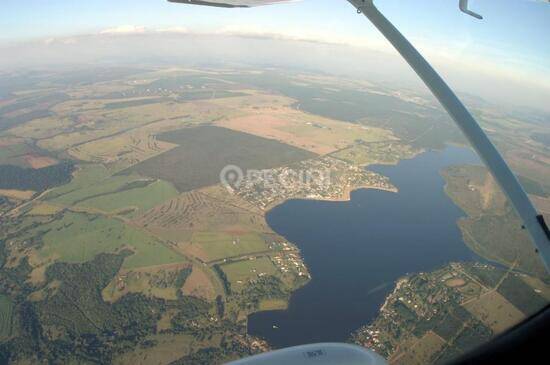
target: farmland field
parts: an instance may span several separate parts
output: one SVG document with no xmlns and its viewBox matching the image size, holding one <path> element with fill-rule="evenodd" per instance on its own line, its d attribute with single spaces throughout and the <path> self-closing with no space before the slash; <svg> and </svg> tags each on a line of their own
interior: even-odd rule
<svg viewBox="0 0 550 365">
<path fill-rule="evenodd" d="M 36 215 L 40 216 L 45 215 L 52 215 L 57 213 L 61 211 L 63 209 L 57 206 L 45 203 L 41 203 L 32 207 L 32 209 L 25 214 L 30 215 Z"/>
<path fill-rule="evenodd" d="M 215 299 L 216 293 L 216 289 L 212 283 L 212 279 L 205 269 L 196 265 L 192 267 L 191 275 L 187 279 L 182 289 L 183 295 L 189 295 L 194 296 L 208 300 L 212 300 Z"/>
<path fill-rule="evenodd" d="M 18 125 L 14 128 L 10 129 L 10 131 L 13 135 L 17 136 L 37 138 L 49 138 L 54 136 L 59 133 L 60 129 L 70 127 L 71 123 L 71 118 L 60 118 L 53 116 L 48 116 L 48 117 L 36 119 L 22 125 Z"/>
<path fill-rule="evenodd" d="M 226 233 L 212 232 L 197 232 L 192 235 L 191 242 L 187 247 L 189 252 L 193 252 L 204 261 L 216 261 L 221 259 L 266 251 L 269 249 L 261 236 L 255 233 L 239 234 L 231 235 Z"/>
<path fill-rule="evenodd" d="M 90 199 L 109 194 L 115 193 L 120 190 L 124 190 L 129 185 L 136 181 L 146 181 L 134 175 L 135 176 L 117 176 L 99 180 L 92 184 L 77 188 L 55 198 L 49 199 L 52 203 L 61 204 L 69 206 L 77 204 L 86 201 Z"/>
<path fill-rule="evenodd" d="M 6 296 L 0 294 L 0 341 L 10 337 L 12 335 L 13 319 L 13 305 L 10 299 Z"/>
<path fill-rule="evenodd" d="M 21 165 L 25 166 L 23 156 L 33 152 L 33 149 L 27 145 L 22 143 L 16 143 L 14 144 L 8 144 L 0 145 L 0 165 L 12 164 L 13 165 Z"/>
<path fill-rule="evenodd" d="M 535 292 L 532 287 L 528 285 L 518 277 L 514 275 L 508 275 L 497 290 L 505 297 L 517 308 L 527 316 L 532 315 L 542 308 L 543 308 L 547 301 L 544 297 Z"/>
<path fill-rule="evenodd" d="M 269 109 L 263 113 L 258 113 L 248 116 L 221 120 L 218 125 L 251 134 L 272 139 L 319 154 L 326 154 L 347 147 L 356 141 L 373 142 L 377 141 L 396 140 L 394 136 L 386 130 L 361 126 L 299 113 L 289 108 L 283 108 L 275 112 Z"/>
<path fill-rule="evenodd" d="M 160 234 L 164 232 L 220 231 L 250 231 L 263 232 L 268 230 L 267 224 L 261 214 L 254 208 L 234 195 L 224 194 L 225 188 L 218 186 L 196 191 L 183 193 L 172 199 L 156 206 L 152 209 L 137 217 L 134 221 L 139 225 Z"/>
<path fill-rule="evenodd" d="M 143 98 L 145 99 L 129 100 L 127 101 L 113 102 L 105 104 L 105 109 L 109 110 L 110 109 L 118 109 L 130 107 L 146 105 L 151 104 L 155 104 L 160 102 L 165 101 L 165 98 Z"/>
<path fill-rule="evenodd" d="M 26 200 L 31 198 L 36 192 L 31 190 L 24 190 L 4 189 L 0 189 L 0 196 L 3 196 L 12 198 L 20 200 Z"/>
<path fill-rule="evenodd" d="M 133 187 L 127 185 L 120 188 L 116 191 L 90 197 L 76 204 L 77 206 L 95 209 L 105 212 L 112 213 L 119 212 L 125 210 L 131 210 L 133 215 L 151 208 L 162 202 L 167 200 L 179 194 L 172 185 L 164 181 L 158 180 L 141 186 Z"/>
<path fill-rule="evenodd" d="M 524 318 L 524 314 L 516 308 L 501 295 L 498 292 L 494 291 L 484 295 L 480 298 L 463 306 L 467 309 L 477 318 L 496 333 L 500 333 L 520 322 Z"/>
<path fill-rule="evenodd" d="M 393 359 L 393 363 L 408 364 L 414 364 L 421 365 L 429 363 L 432 356 L 440 351 L 446 344 L 444 340 L 432 331 L 428 331 L 421 339 L 416 339 L 414 346 L 410 346 L 405 349 L 407 352 Z"/>
<path fill-rule="evenodd" d="M 364 166 L 372 164 L 382 164 L 386 165 L 391 164 L 397 164 L 400 160 L 414 157 L 419 151 L 414 149 L 408 145 L 393 141 L 394 142 L 383 142 L 359 143 L 349 148 L 336 152 L 332 156 L 349 162 L 358 165 Z"/>
<path fill-rule="evenodd" d="M 231 290 L 240 291 L 249 281 L 265 276 L 276 275 L 277 270 L 269 258 L 265 257 L 261 257 L 253 260 L 244 260 L 222 265 L 221 267 L 231 284 Z"/>
<path fill-rule="evenodd" d="M 112 137 L 108 137 L 93 141 L 72 148 L 67 152 L 72 156 L 84 161 L 99 162 L 106 164 L 108 166 L 115 165 L 116 169 L 125 168 L 166 151 L 176 146 L 167 142 L 158 141 L 154 136 L 150 135 L 145 131 L 137 130 L 139 131 L 125 133 Z"/>
<path fill-rule="evenodd" d="M 79 187 L 64 194 L 59 191 L 54 191 L 50 196 L 62 194 L 48 200 L 52 203 L 59 205 L 70 206 L 76 205 L 85 208 L 91 208 L 101 210 L 108 212 L 129 207 L 135 207 L 139 209 L 147 209 L 176 195 L 177 191 L 168 182 L 149 180 L 135 176 L 117 176 L 99 180 L 95 184 Z"/>
</svg>

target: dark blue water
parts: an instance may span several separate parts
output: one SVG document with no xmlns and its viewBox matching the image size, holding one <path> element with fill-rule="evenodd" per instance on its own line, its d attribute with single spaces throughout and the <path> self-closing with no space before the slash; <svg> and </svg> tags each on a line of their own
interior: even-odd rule
<svg viewBox="0 0 550 365">
<path fill-rule="evenodd" d="M 314 342 L 345 341 L 353 331 L 372 320 L 376 316 L 388 293 L 393 289 L 395 280 L 408 273 L 432 270 L 449 262 L 478 259 L 463 242 L 457 221 L 464 214 L 444 192 L 444 182 L 439 170 L 451 165 L 480 163 L 475 154 L 466 148 L 449 147 L 444 150 L 426 152 L 411 160 L 402 161 L 396 166 L 377 166 L 371 169 L 390 178 L 393 184 L 398 187 L 399 193 L 363 189 L 353 192 L 349 202 L 329 202 L 306 200 L 290 200 L 276 207 L 267 214 L 267 221 L 273 230 L 298 246 L 313 279 L 292 295 L 288 310 L 259 312 L 249 316 L 248 333 L 267 339 L 275 348 Z"/>
</svg>

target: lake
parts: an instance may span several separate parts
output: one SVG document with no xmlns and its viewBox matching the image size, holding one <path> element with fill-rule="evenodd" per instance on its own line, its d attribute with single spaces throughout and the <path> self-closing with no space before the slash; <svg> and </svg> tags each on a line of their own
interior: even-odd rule
<svg viewBox="0 0 550 365">
<path fill-rule="evenodd" d="M 440 174 L 440 169 L 457 164 L 480 164 L 477 156 L 468 148 L 448 147 L 441 151 L 427 151 L 410 160 L 404 160 L 395 166 L 370 166 L 369 169 L 389 177 L 400 192 L 394 193 L 370 189 L 360 189 L 352 192 L 350 202 L 333 202 L 309 200 L 289 200 L 268 212 L 267 221 L 273 230 L 298 246 L 313 278 L 306 286 L 294 292 L 287 310 L 261 312 L 250 315 L 248 321 L 248 334 L 263 337 L 276 348 L 315 342 L 346 341 L 352 332 L 375 318 L 387 295 L 393 290 L 395 281 L 408 273 L 433 270 L 449 262 L 479 259 L 463 242 L 456 220 L 465 215 L 444 192 L 444 181 Z"/>
</svg>

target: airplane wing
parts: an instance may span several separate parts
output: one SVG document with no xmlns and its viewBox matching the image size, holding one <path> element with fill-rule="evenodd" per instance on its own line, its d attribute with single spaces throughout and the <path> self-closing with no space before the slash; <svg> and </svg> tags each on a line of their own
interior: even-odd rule
<svg viewBox="0 0 550 365">
<path fill-rule="evenodd" d="M 267 5 L 279 3 L 291 2 L 296 0 L 168 0 L 169 2 L 186 4 L 201 5 L 229 8 L 245 8 L 257 6 Z"/>
</svg>

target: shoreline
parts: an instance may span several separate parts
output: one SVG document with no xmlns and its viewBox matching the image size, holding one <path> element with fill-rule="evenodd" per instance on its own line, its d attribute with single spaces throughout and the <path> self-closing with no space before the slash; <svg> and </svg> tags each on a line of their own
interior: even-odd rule
<svg viewBox="0 0 550 365">
<path fill-rule="evenodd" d="M 359 185 L 361 186 L 346 187 L 341 195 L 337 197 L 330 197 L 326 198 L 322 197 L 312 197 L 296 196 L 283 199 L 279 201 L 274 202 L 268 205 L 264 208 L 260 208 L 264 214 L 264 218 L 267 213 L 276 207 L 285 203 L 292 200 L 306 200 L 310 201 L 333 202 L 347 202 L 351 201 L 351 194 L 356 191 L 364 189 L 367 190 L 377 190 L 389 192 L 394 193 L 398 193 L 399 189 L 396 187 L 390 188 L 386 188 L 369 185 Z"/>
</svg>

